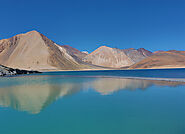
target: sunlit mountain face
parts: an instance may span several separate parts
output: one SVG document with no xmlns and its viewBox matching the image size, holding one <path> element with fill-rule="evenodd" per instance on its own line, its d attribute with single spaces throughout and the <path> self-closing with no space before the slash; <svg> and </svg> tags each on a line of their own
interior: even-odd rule
<svg viewBox="0 0 185 134">
<path fill-rule="evenodd" d="M 0 80 L 0 107 L 9 107 L 19 111 L 25 111 L 32 114 L 38 114 L 48 106 L 60 98 L 67 97 L 73 97 L 74 94 L 78 94 L 80 92 L 87 92 L 92 90 L 100 95 L 111 95 L 117 92 L 122 90 L 133 91 L 141 90 L 145 91 L 148 88 L 152 86 L 177 86 L 184 85 L 184 82 L 176 81 L 147 80 L 137 79 L 115 78 L 106 78 L 84 77 L 50 76 L 38 76 L 36 77 L 30 76 L 25 77 L 10 77 L 12 78 L 7 77 Z"/>
</svg>

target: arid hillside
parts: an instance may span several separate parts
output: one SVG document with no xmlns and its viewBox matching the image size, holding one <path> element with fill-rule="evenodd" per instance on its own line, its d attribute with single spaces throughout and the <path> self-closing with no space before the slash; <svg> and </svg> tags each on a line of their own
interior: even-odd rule
<svg viewBox="0 0 185 134">
<path fill-rule="evenodd" d="M 185 68 L 185 51 L 181 51 L 171 50 L 172 51 L 167 51 L 159 52 L 155 54 L 154 54 L 151 56 L 146 58 L 135 64 L 130 67 L 130 69 L 136 69 L 153 68 Z"/>
<path fill-rule="evenodd" d="M 100 66 L 115 68 L 119 68 L 128 66 L 132 65 L 137 62 L 138 62 L 143 59 L 151 55 L 153 53 L 142 48 L 138 49 L 132 49 L 134 48 L 126 49 L 121 49 L 113 48 L 105 46 L 102 46 L 100 47 L 88 55 L 83 58 L 83 61 L 89 63 Z"/>
<path fill-rule="evenodd" d="M 9 39 L 6 39 L 0 40 L 0 64 L 10 67 L 15 68 L 31 70 L 71 70 L 86 69 L 93 68 L 92 66 L 85 64 L 87 63 L 80 62 L 74 58 L 68 50 L 63 47 L 58 45 L 54 42 L 52 41 L 42 34 L 36 31 L 32 31 L 27 33 L 17 35 Z"/>
</svg>

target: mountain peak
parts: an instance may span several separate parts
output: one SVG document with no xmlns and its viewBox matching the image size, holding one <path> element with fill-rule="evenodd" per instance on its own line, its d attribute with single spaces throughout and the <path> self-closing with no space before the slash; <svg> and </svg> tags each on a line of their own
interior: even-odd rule
<svg viewBox="0 0 185 134">
<path fill-rule="evenodd" d="M 151 56 L 152 54 L 152 52 L 147 50 L 144 48 L 138 48 L 140 49 L 136 49 L 143 54 L 143 55 L 147 57 L 147 56 Z"/>
<path fill-rule="evenodd" d="M 147 49 L 141 48 L 137 49 L 140 50 L 145 50 Z"/>
<path fill-rule="evenodd" d="M 105 46 L 101 46 L 97 49 L 107 48 L 110 49 L 110 47 L 103 45 Z"/>
<path fill-rule="evenodd" d="M 27 32 L 21 35 L 30 35 L 28 34 L 36 35 L 40 35 L 41 33 L 35 30 L 34 30 Z"/>
<path fill-rule="evenodd" d="M 21 37 L 29 35 L 37 35 L 38 36 L 39 35 L 40 37 L 41 33 L 37 32 L 39 31 L 33 30 L 25 33 L 23 33 L 17 34 L 10 38 L 0 40 L 1 42 L 6 41 L 7 41 L 12 38 L 17 37 Z"/>
<path fill-rule="evenodd" d="M 108 49 L 112 49 L 112 48 L 105 46 L 101 46 L 99 47 L 91 53 L 88 55 L 92 55 L 98 53 L 96 52 L 101 52 L 103 49 L 103 51 Z"/>
<path fill-rule="evenodd" d="M 40 36 L 41 34 L 41 33 L 35 30 L 30 31 L 25 33 L 21 33 L 16 35 L 12 37 L 11 38 L 16 37 L 21 37 L 30 36 L 28 37 L 32 36 L 30 37 L 35 36 Z M 9 40 L 7 39 L 2 39 L 5 40 Z M 10 38 L 9 38 L 9 39 L 10 39 Z"/>
<path fill-rule="evenodd" d="M 26 33 L 40 33 L 38 31 L 34 30 L 30 31 Z"/>
</svg>

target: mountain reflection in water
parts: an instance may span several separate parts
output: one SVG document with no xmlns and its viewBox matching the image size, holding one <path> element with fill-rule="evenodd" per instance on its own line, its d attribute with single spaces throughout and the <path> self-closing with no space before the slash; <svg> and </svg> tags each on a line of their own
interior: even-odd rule
<svg viewBox="0 0 185 134">
<path fill-rule="evenodd" d="M 56 77 L 44 76 L 37 77 L 31 76 L 33 77 L 21 77 L 5 78 L 0 80 L 0 107 L 10 107 L 17 110 L 22 111 L 27 111 L 28 113 L 35 114 L 40 113 L 43 109 L 56 100 L 60 98 L 74 94 L 82 90 L 87 90 L 91 88 L 102 95 L 108 95 L 112 94 L 117 91 L 122 90 L 135 90 L 139 89 L 144 90 L 153 85 L 166 86 L 175 86 L 184 85 L 184 82 L 176 81 L 170 81 L 148 80 L 136 79 L 114 78 L 96 78 L 74 77 L 66 77 L 54 76 Z"/>
</svg>

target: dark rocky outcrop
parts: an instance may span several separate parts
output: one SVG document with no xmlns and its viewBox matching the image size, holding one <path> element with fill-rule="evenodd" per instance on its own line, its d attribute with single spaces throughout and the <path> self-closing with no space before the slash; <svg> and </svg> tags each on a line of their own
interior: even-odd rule
<svg viewBox="0 0 185 134">
<path fill-rule="evenodd" d="M 15 69 L 3 66 L 4 65 L 0 65 L 0 76 L 9 76 L 23 74 L 31 74 L 36 73 L 40 73 L 42 72 L 35 71 L 31 71 L 25 70 Z"/>
</svg>

